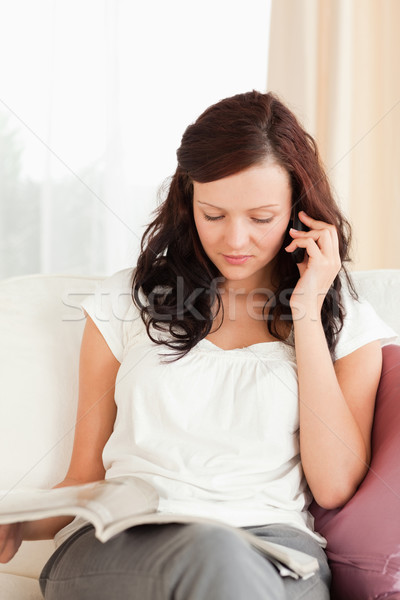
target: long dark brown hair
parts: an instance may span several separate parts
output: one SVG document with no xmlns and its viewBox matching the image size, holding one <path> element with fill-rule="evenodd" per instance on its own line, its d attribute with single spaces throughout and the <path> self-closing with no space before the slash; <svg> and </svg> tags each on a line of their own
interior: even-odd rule
<svg viewBox="0 0 400 600">
<path fill-rule="evenodd" d="M 141 243 L 141 250 L 132 279 L 132 298 L 139 310 L 149 336 L 156 344 L 163 344 L 179 352 L 172 353 L 179 359 L 186 355 L 196 344 L 210 333 L 214 320 L 222 305 L 221 297 L 215 282 L 221 279 L 221 274 L 205 253 L 198 236 L 193 214 L 193 182 L 206 183 L 232 175 L 264 162 L 268 159 L 284 168 L 289 175 L 292 189 L 292 206 L 296 211 L 303 210 L 313 218 L 335 225 L 337 229 L 342 270 L 347 280 L 352 296 L 358 298 L 344 263 L 350 260 L 349 253 L 351 230 L 335 201 L 314 140 L 302 127 L 292 112 L 272 93 L 264 94 L 254 90 L 225 99 L 208 108 L 184 132 L 177 154 L 178 166 L 170 181 L 166 197 L 155 211 L 155 217 L 145 230 Z M 274 262 L 272 280 L 275 287 L 273 297 L 268 300 L 268 313 L 266 319 L 268 330 L 276 339 L 287 341 L 282 322 L 292 324 L 290 296 L 299 278 L 298 268 L 290 256 L 283 248 L 292 240 L 288 235 Z M 338 275 L 324 301 L 321 315 L 328 346 L 333 358 L 338 334 L 343 325 L 344 311 L 341 299 L 341 279 Z M 168 334 L 160 337 L 152 334 L 151 327 Z"/>
</svg>

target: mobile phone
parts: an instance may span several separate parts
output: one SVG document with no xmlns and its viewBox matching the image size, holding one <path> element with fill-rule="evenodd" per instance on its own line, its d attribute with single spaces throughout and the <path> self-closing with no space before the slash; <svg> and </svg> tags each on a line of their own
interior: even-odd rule
<svg viewBox="0 0 400 600">
<path fill-rule="evenodd" d="M 305 224 L 301 222 L 298 216 L 298 211 L 294 211 L 292 218 L 292 227 L 297 230 L 302 231 L 309 231 L 309 228 Z M 296 248 L 291 254 L 292 259 L 295 263 L 299 263 L 303 262 L 305 254 L 305 248 Z"/>
</svg>

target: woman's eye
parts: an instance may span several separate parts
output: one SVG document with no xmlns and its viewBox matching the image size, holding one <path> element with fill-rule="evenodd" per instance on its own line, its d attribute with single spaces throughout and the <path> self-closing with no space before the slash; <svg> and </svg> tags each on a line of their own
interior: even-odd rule
<svg viewBox="0 0 400 600">
<path fill-rule="evenodd" d="M 270 223 L 272 221 L 273 217 L 269 217 L 271 218 L 263 219 L 258 219 L 254 218 L 254 221 L 258 223 Z"/>
<path fill-rule="evenodd" d="M 223 216 L 216 217 L 212 217 L 208 215 L 204 214 L 205 219 L 211 221 L 215 221 L 219 220 L 223 218 Z"/>
<path fill-rule="evenodd" d="M 265 219 L 261 219 L 253 218 L 253 221 L 257 223 L 263 223 L 261 224 L 269 223 L 272 221 L 273 217 L 272 217 Z M 209 221 L 217 221 L 223 218 L 223 216 L 214 217 L 204 214 L 205 219 Z"/>
</svg>

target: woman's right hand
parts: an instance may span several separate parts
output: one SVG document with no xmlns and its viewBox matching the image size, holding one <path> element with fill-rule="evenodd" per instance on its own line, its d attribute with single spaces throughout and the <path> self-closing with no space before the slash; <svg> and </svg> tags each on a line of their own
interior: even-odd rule
<svg viewBox="0 0 400 600">
<path fill-rule="evenodd" d="M 11 523 L 13 524 L 0 525 L 0 563 L 5 563 L 11 560 L 18 550 L 23 540 L 22 535 L 22 523 Z"/>
</svg>

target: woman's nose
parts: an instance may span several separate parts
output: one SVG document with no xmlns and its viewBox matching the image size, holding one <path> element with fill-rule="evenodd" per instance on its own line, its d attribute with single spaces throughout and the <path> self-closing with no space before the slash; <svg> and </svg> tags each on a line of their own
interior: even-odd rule
<svg viewBox="0 0 400 600">
<path fill-rule="evenodd" d="M 247 251 L 250 241 L 249 233 L 244 225 L 238 221 L 233 220 L 226 226 L 225 235 L 225 241 L 228 247 L 234 250 L 239 251 L 237 250 Z"/>
</svg>

